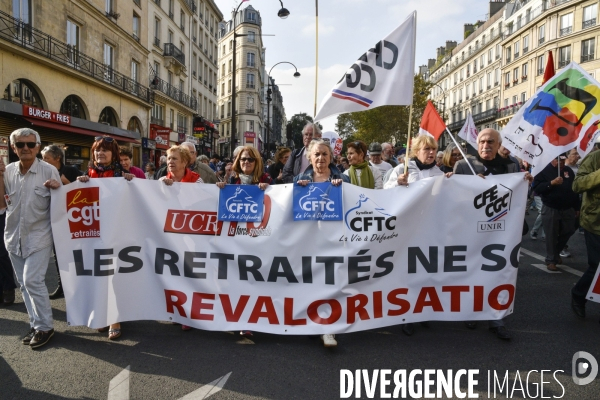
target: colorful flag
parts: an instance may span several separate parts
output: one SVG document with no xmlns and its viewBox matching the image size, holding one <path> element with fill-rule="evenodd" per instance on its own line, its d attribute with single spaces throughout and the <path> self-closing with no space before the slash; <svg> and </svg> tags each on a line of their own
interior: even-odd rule
<svg viewBox="0 0 600 400">
<path fill-rule="evenodd" d="M 543 78 L 543 83 L 541 84 L 544 84 L 555 75 L 555 70 L 554 65 L 553 54 L 551 50 L 550 49 L 548 56 L 547 64 L 546 65 Z"/>
<path fill-rule="evenodd" d="M 432 136 L 437 141 L 447 128 L 444 122 L 437 112 L 431 101 L 428 102 L 422 117 L 419 131 L 419 135 L 427 135 Z"/>
<path fill-rule="evenodd" d="M 413 12 L 400 26 L 384 39 L 376 43 L 374 47 L 365 52 L 349 69 L 338 83 L 324 99 L 315 118 L 315 122 L 328 117 L 344 113 L 363 111 L 386 105 L 412 105 L 414 84 L 416 27 L 416 12 Z"/>
<path fill-rule="evenodd" d="M 600 84 L 576 63 L 572 62 L 540 88 L 521 108 L 502 130 L 503 145 L 515 155 L 532 165 L 532 175 L 536 175 L 555 158 L 562 153 L 576 147 L 582 156 L 590 151 L 599 133 L 597 127 L 600 122 Z"/>
<path fill-rule="evenodd" d="M 478 132 L 471 114 L 469 113 L 462 128 L 458 134 L 458 136 L 464 140 L 474 148 L 477 149 L 477 140 Z"/>
</svg>

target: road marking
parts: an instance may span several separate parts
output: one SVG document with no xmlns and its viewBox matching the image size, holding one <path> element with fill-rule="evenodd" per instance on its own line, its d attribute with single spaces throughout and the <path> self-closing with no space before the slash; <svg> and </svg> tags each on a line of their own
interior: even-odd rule
<svg viewBox="0 0 600 400">
<path fill-rule="evenodd" d="M 220 391 L 223 387 L 229 378 L 232 372 L 229 373 L 190 393 L 180 399 L 181 400 L 200 400 L 205 399 Z"/>
<path fill-rule="evenodd" d="M 558 268 L 564 271 L 580 277 L 583 275 L 583 272 L 565 265 L 557 265 L 557 269 Z M 522 247 L 519 249 L 522 253 L 527 255 L 538 260 L 545 261 L 545 257 L 544 257 L 526 249 Z M 547 270 L 546 265 L 540 264 L 533 264 L 531 265 L 542 270 L 549 273 L 556 273 L 560 271 L 551 271 Z"/>
<path fill-rule="evenodd" d="M 130 370 L 130 366 L 128 366 L 124 369 L 110 381 L 109 386 L 108 396 L 108 400 L 129 400 L 129 386 Z"/>
</svg>

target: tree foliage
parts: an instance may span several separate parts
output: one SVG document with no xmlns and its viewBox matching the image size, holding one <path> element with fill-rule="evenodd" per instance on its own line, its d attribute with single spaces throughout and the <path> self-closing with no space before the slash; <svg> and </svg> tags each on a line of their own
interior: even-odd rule
<svg viewBox="0 0 600 400">
<path fill-rule="evenodd" d="M 367 111 L 350 113 L 339 115 L 336 124 L 336 131 L 345 142 L 359 139 L 368 144 L 374 142 L 393 142 L 406 143 L 408 130 L 409 106 L 382 106 Z M 413 109 L 411 129 L 411 136 L 415 136 L 418 132 L 421 119 L 432 84 L 424 80 L 421 75 L 416 74 L 414 80 Z"/>
<path fill-rule="evenodd" d="M 294 144 L 294 148 L 303 148 L 302 131 L 307 122 L 313 122 L 313 118 L 305 113 L 299 113 L 292 116 L 289 121 L 287 125 L 288 138 L 292 140 Z M 317 122 L 317 126 L 322 130 L 323 128 L 321 124 Z"/>
</svg>

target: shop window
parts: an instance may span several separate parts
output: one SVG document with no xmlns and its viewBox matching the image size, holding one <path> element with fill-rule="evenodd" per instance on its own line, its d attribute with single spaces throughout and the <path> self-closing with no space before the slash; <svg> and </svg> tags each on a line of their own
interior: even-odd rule
<svg viewBox="0 0 600 400">
<path fill-rule="evenodd" d="M 10 83 L 5 89 L 3 98 L 6 100 L 39 108 L 43 108 L 42 102 L 38 93 L 30 82 L 25 80 L 19 79 Z"/>
<path fill-rule="evenodd" d="M 105 107 L 100 114 L 100 116 L 98 122 L 104 124 L 111 126 L 117 127 L 119 126 L 118 121 L 116 114 L 116 112 L 110 107 Z"/>
<path fill-rule="evenodd" d="M 63 101 L 60 108 L 60 113 L 63 114 L 70 115 L 70 116 L 82 119 L 87 119 L 86 116 L 84 107 L 82 103 L 78 97 L 74 95 L 68 95 Z"/>
<path fill-rule="evenodd" d="M 129 121 L 127 126 L 127 130 L 135 132 L 138 132 L 142 137 L 142 128 L 140 120 L 136 117 L 132 117 Z"/>
</svg>

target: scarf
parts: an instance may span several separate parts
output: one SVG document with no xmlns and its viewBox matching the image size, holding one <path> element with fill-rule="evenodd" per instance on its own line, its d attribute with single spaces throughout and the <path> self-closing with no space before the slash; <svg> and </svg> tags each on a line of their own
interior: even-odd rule
<svg viewBox="0 0 600 400">
<path fill-rule="evenodd" d="M 374 189 L 374 177 L 367 160 L 362 163 L 350 166 L 348 174 L 350 178 L 352 184 L 365 188 Z M 361 170 L 360 176 L 358 178 L 355 170 Z"/>
<path fill-rule="evenodd" d="M 185 173 L 184 175 L 179 182 L 194 183 L 196 183 L 200 177 L 200 175 L 195 172 L 190 170 L 187 168 L 185 168 Z M 174 175 L 170 172 L 168 172 L 166 176 L 167 179 L 173 179 L 174 181 Z"/>
<path fill-rule="evenodd" d="M 487 176 L 491 174 L 493 175 L 506 174 L 508 171 L 508 166 L 514 162 L 508 158 L 505 159 L 498 154 L 497 153 L 495 158 L 491 160 L 487 160 L 483 159 L 478 155 L 476 156 L 479 161 L 485 166 L 486 170 L 483 175 Z"/>
<path fill-rule="evenodd" d="M 436 166 L 436 164 L 435 159 L 433 163 L 429 164 L 424 164 L 419 160 L 415 156 L 415 158 L 410 159 L 415 162 L 419 170 L 427 170 L 432 168 Z"/>
<path fill-rule="evenodd" d="M 253 175 L 249 175 L 241 173 L 240 172 L 239 176 L 241 183 L 241 184 L 248 185 L 252 185 L 253 183 Z"/>
<path fill-rule="evenodd" d="M 115 177 L 123 177 L 123 170 L 121 165 L 117 162 L 113 162 L 109 165 L 105 166 L 100 165 L 95 162 L 93 162 L 92 166 L 89 167 L 88 172 L 88 176 L 92 178 Z"/>
</svg>

